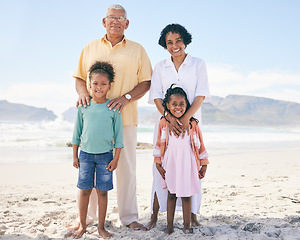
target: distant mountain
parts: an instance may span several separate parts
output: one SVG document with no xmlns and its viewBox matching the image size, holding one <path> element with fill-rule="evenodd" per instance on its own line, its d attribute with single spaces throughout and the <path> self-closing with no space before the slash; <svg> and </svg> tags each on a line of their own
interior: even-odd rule
<svg viewBox="0 0 300 240">
<path fill-rule="evenodd" d="M 300 126 L 300 104 L 292 102 L 283 101 L 266 98 L 249 96 L 235 95 L 230 95 L 224 98 L 213 96 L 210 103 L 203 103 L 202 108 L 203 124 L 208 125 L 208 124 L 223 125 L 240 125 L 273 126 Z M 148 125 L 154 124 L 155 120 L 156 110 L 155 106 L 138 107 L 139 115 L 139 124 Z M 63 115 L 65 119 L 72 122 L 75 121 L 76 113 L 76 107 L 67 110 Z"/>
<path fill-rule="evenodd" d="M 226 112 L 218 108 L 214 105 L 211 103 L 203 103 L 202 106 L 202 120 L 203 124 L 207 125 L 210 124 L 223 125 L 221 124 L 231 125 L 235 125 L 239 124 L 239 120 L 232 116 Z"/>
<path fill-rule="evenodd" d="M 220 124 L 230 124 L 232 123 L 242 125 L 259 125 L 270 126 L 300 126 L 300 104 L 298 103 L 278 100 L 260 97 L 247 96 L 239 95 L 230 95 L 225 98 L 216 97 L 212 97 L 212 103 L 215 105 L 213 106 L 225 114 L 216 113 L 212 113 L 206 112 L 207 104 L 203 104 L 203 122 L 206 124 L 212 123 L 213 124 L 219 123 Z M 221 115 L 220 119 L 217 118 Z"/>
<path fill-rule="evenodd" d="M 64 112 L 63 112 L 62 116 L 63 114 L 63 119 L 70 122 L 75 122 L 76 118 L 77 111 L 76 107 L 70 107 L 69 109 Z"/>
<path fill-rule="evenodd" d="M 52 111 L 48 110 L 45 108 L 39 108 L 16 103 L 11 103 L 5 100 L 0 100 L 0 121 L 5 121 L 22 122 L 27 121 L 31 122 L 46 121 L 51 121 L 56 119 L 57 117 Z"/>
<path fill-rule="evenodd" d="M 204 103 L 202 106 L 203 124 L 226 125 L 241 125 L 264 126 L 289 126 L 300 127 L 300 104 L 298 103 L 271 99 L 260 97 L 237 95 L 230 95 L 225 98 L 213 96 L 210 103 Z M 34 119 L 38 118 L 44 120 L 52 120 L 56 117 L 52 112 L 45 109 L 41 109 L 30 107 L 20 104 L 9 105 L 9 103 L 5 101 L 0 101 L 0 120 L 9 119 L 9 120 L 24 119 Z M 155 121 L 156 109 L 154 105 L 152 106 L 142 106 L 138 107 L 139 115 L 139 124 L 147 125 L 153 125 Z M 63 113 L 64 119 L 70 122 L 75 122 L 77 110 L 74 106 Z"/>
</svg>

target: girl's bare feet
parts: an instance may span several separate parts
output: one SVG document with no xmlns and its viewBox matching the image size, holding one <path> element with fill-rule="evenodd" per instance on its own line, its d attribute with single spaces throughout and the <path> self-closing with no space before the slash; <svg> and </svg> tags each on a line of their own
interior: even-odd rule
<svg viewBox="0 0 300 240">
<path fill-rule="evenodd" d="M 148 222 L 147 226 L 146 224 L 146 229 L 149 230 L 150 230 L 156 226 L 157 220 L 157 214 L 156 217 L 153 213 L 151 216 L 151 218 L 150 222 Z"/>
<path fill-rule="evenodd" d="M 129 227 L 130 229 L 137 230 L 141 230 L 145 231 L 147 230 L 145 226 L 144 225 L 139 223 L 136 221 L 133 222 L 126 226 Z"/>
<path fill-rule="evenodd" d="M 111 238 L 113 235 L 107 231 L 104 229 L 106 228 L 102 228 L 98 227 L 98 233 L 105 239 Z"/>
<path fill-rule="evenodd" d="M 81 223 L 77 232 L 76 232 L 72 235 L 74 239 L 75 238 L 76 239 L 81 238 L 82 235 L 86 232 L 87 226 L 85 225 L 86 226 L 82 226 Z"/>
<path fill-rule="evenodd" d="M 193 213 L 191 213 L 191 226 L 201 226 L 200 222 L 197 220 L 197 215 Z"/>
<path fill-rule="evenodd" d="M 193 232 L 194 231 L 190 228 L 185 229 L 183 230 L 185 234 L 192 234 Z"/>
</svg>

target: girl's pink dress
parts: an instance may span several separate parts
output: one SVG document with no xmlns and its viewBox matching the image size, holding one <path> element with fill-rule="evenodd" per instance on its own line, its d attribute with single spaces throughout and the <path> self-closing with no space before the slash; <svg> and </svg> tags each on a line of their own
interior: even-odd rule
<svg viewBox="0 0 300 240">
<path fill-rule="evenodd" d="M 191 143 L 191 139 L 189 135 L 185 134 L 184 138 L 181 136 L 177 138 L 172 134 L 171 137 L 169 134 L 169 140 L 167 148 L 164 157 L 162 161 L 162 167 L 166 170 L 165 178 L 162 182 L 163 187 L 168 189 L 171 194 L 176 194 L 176 197 L 189 197 L 193 195 L 201 193 L 196 161 L 192 148 Z"/>
</svg>

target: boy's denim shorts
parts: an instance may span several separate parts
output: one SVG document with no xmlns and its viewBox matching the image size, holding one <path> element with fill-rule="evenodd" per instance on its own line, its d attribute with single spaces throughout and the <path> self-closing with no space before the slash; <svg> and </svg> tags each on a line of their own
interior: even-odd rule
<svg viewBox="0 0 300 240">
<path fill-rule="evenodd" d="M 113 181 L 112 176 L 113 173 L 106 169 L 106 168 L 113 158 L 113 154 L 112 150 L 106 153 L 98 154 L 92 154 L 80 151 L 79 158 L 79 169 L 78 182 L 77 187 L 82 190 L 86 190 L 94 188 L 98 189 L 102 191 L 107 191 L 113 189 Z M 96 173 L 96 178 L 94 177 Z"/>
</svg>

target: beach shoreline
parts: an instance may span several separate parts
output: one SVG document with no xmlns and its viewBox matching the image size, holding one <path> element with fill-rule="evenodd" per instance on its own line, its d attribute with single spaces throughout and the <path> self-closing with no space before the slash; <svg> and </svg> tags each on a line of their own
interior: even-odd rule
<svg viewBox="0 0 300 240">
<path fill-rule="evenodd" d="M 300 233 L 300 161 L 300 149 L 280 150 L 268 152 L 253 152 L 217 155 L 211 156 L 207 174 L 202 183 L 203 199 L 199 219 L 202 226 L 193 228 L 194 233 L 188 236 L 182 232 L 182 215 L 178 211 L 175 216 L 175 232 L 170 236 L 165 235 L 163 230 L 166 226 L 166 213 L 161 213 L 156 228 L 146 232 L 131 230 L 121 225 L 118 216 L 116 193 L 116 188 L 109 193 L 109 202 L 107 218 L 107 229 L 114 234 L 114 239 L 200 239 L 261 239 L 299 239 Z M 43 163 L 4 164 L 0 166 L 0 187 L 1 191 L 0 204 L 0 239 L 64 239 L 71 235 L 65 227 L 76 219 L 77 169 L 72 167 L 71 157 L 69 163 L 66 158 L 62 162 Z M 150 200 L 152 180 L 152 168 L 153 162 L 151 149 L 137 150 L 137 193 L 140 223 L 146 224 L 150 218 Z M 99 239 L 96 224 L 90 226 L 82 239 Z M 68 158 L 72 155 L 59 153 L 59 155 Z"/>
</svg>

